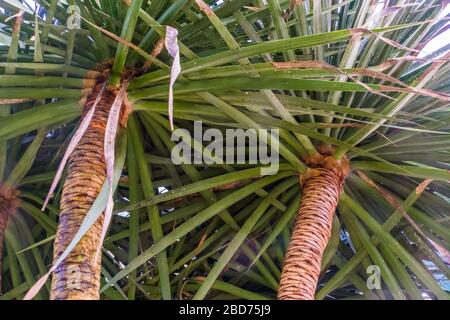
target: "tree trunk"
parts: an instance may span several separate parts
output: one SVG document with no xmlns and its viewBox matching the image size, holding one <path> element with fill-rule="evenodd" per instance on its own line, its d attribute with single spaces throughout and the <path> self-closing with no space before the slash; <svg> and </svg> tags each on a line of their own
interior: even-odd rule
<svg viewBox="0 0 450 320">
<path fill-rule="evenodd" d="M 110 109 L 114 101 L 116 93 L 105 89 L 103 96 L 98 104 L 90 125 L 69 159 L 67 176 L 63 187 L 60 205 L 60 212 L 59 223 L 54 246 L 54 262 L 59 258 L 73 238 L 100 191 L 106 177 L 106 167 L 104 153 L 105 130 Z M 50 299 L 56 300 L 98 300 L 99 296 L 101 269 L 101 258 L 96 258 L 97 248 L 102 245 L 101 240 L 103 221 L 103 214 L 93 225 L 69 255 L 53 273 Z M 88 99 L 84 109 L 84 115 L 93 104 L 99 92 L 98 86 Z"/>
<path fill-rule="evenodd" d="M 343 183 L 348 172 L 348 161 L 344 159 L 336 162 L 333 158 L 318 155 L 307 162 L 311 169 L 302 178 L 303 192 L 299 211 L 283 265 L 278 296 L 278 300 L 313 300 L 321 268 L 322 256 L 331 234 L 332 222 L 335 210 L 337 206 Z"/>
<path fill-rule="evenodd" d="M 16 210 L 19 205 L 18 195 L 19 193 L 18 191 L 5 185 L 0 184 L 0 293 L 1 291 L 1 285 L 2 281 L 1 276 L 2 265 L 3 253 L 3 244 L 5 232 L 8 223 L 9 217 Z"/>
</svg>

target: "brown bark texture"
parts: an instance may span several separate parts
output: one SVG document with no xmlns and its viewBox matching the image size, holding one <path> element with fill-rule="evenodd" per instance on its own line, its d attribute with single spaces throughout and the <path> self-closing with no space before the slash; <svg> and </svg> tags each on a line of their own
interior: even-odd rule
<svg viewBox="0 0 450 320">
<path fill-rule="evenodd" d="M 320 275 L 322 256 L 330 237 L 334 213 L 338 203 L 344 180 L 349 170 L 348 161 L 344 159 L 338 161 L 329 156 L 316 155 L 307 161 L 310 168 L 305 175 L 301 177 L 302 191 L 301 203 L 291 238 L 284 261 L 277 299 L 282 300 L 313 300 Z"/>
<path fill-rule="evenodd" d="M 16 189 L 12 188 L 0 183 L 0 271 L 2 270 L 3 250 L 3 245 L 5 233 L 9 218 L 12 213 L 16 211 L 16 210 L 19 205 L 19 201 L 18 197 L 19 193 Z M 0 274 L 0 290 L 2 281 L 1 276 L 1 271 Z"/>
</svg>

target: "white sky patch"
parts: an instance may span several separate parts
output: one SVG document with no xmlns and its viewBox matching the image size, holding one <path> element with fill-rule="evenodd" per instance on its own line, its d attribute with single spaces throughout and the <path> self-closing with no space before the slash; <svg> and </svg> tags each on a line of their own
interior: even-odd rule
<svg viewBox="0 0 450 320">
<path fill-rule="evenodd" d="M 422 51 L 419 55 L 419 57 L 423 57 L 436 51 L 449 44 L 450 44 L 450 29 L 449 29 L 437 36 L 433 39 L 424 47 Z M 440 18 L 438 19 L 443 18 L 449 14 L 450 14 L 450 4 L 448 4 L 441 14 L 437 17 Z"/>
<path fill-rule="evenodd" d="M 168 189 L 164 187 L 158 187 L 158 190 L 159 194 L 165 193 L 168 192 Z"/>
<path fill-rule="evenodd" d="M 446 30 L 446 31 L 437 36 L 428 43 L 422 50 L 417 57 L 423 57 L 428 55 L 442 48 L 450 43 L 450 30 Z M 377 21 L 380 17 L 385 5 L 385 1 L 379 1 L 372 15 L 370 21 L 365 26 L 369 28 L 373 28 L 377 25 Z M 444 10 L 440 13 L 437 19 L 441 19 L 450 14 L 450 4 L 448 4 Z M 383 27 L 381 24 L 379 27 Z M 418 6 L 420 4 L 418 1 Z"/>
<path fill-rule="evenodd" d="M 25 0 L 25 1 L 29 6 L 29 7 L 34 9 L 35 7 L 35 1 L 33 0 Z"/>
</svg>

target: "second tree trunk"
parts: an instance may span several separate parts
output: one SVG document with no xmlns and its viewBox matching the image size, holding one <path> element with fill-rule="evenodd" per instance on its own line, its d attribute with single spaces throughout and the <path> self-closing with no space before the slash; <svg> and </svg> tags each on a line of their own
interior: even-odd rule
<svg viewBox="0 0 450 320">
<path fill-rule="evenodd" d="M 17 208 L 19 204 L 18 196 L 19 192 L 16 190 L 5 185 L 0 183 L 0 294 L 1 292 L 1 275 L 3 255 L 3 245 L 5 233 L 8 222 L 10 216 Z"/>
</svg>

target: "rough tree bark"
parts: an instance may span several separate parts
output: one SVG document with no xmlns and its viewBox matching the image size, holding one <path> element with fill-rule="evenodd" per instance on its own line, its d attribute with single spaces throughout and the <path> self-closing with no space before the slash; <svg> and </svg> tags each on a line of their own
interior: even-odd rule
<svg viewBox="0 0 450 320">
<path fill-rule="evenodd" d="M 105 130 L 110 109 L 118 92 L 106 89 L 97 107 L 91 122 L 83 137 L 69 159 L 67 175 L 63 188 L 60 203 L 60 217 L 54 247 L 54 262 L 59 258 L 73 238 L 100 191 L 106 177 L 106 166 L 104 156 L 104 150 Z M 69 255 L 53 273 L 50 299 L 56 300 L 98 300 L 99 296 L 101 269 L 101 258 L 96 259 L 97 248 L 101 245 L 101 236 L 104 216 L 102 215 L 94 224 L 83 238 Z M 101 86 L 97 86 L 88 98 L 84 108 L 84 115 L 95 102 Z M 123 112 L 121 120 L 125 118 Z M 120 125 L 125 126 L 122 120 Z M 127 109 L 122 106 L 122 110 Z"/>
<path fill-rule="evenodd" d="M 13 188 L 11 188 L 5 185 L 0 183 L 0 270 L 2 270 L 3 251 L 3 247 L 4 237 L 9 218 L 12 213 L 14 213 L 19 205 L 19 198 L 18 200 L 19 191 Z M 1 291 L 1 286 L 2 282 L 1 275 L 0 271 L 0 293 Z"/>
<path fill-rule="evenodd" d="M 349 171 L 349 164 L 347 159 L 337 160 L 328 155 L 318 154 L 305 160 L 310 168 L 305 175 L 301 177 L 302 191 L 301 205 L 297 216 L 294 228 L 285 258 L 282 271 L 278 296 L 278 300 L 313 300 L 316 289 L 321 267 L 322 256 L 331 234 L 332 222 L 335 210 L 338 203 L 343 183 Z"/>
</svg>

